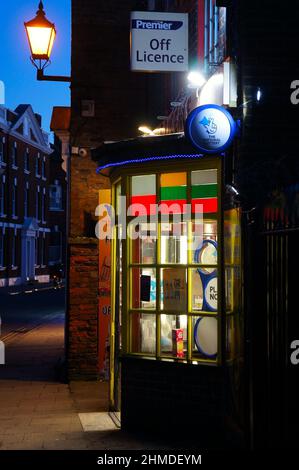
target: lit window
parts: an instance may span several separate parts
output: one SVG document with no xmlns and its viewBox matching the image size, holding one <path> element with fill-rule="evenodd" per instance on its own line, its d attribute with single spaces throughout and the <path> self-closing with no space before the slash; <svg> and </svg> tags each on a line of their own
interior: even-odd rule
<svg viewBox="0 0 299 470">
<path fill-rule="evenodd" d="M 148 219 L 135 226 L 134 219 L 129 222 L 128 232 L 130 236 L 128 255 L 128 272 L 124 273 L 127 280 L 125 288 L 129 288 L 128 295 L 127 314 L 129 336 L 128 353 L 194 362 L 217 363 L 219 359 L 219 348 L 218 319 L 221 314 L 218 296 L 218 274 L 219 270 L 217 213 L 218 203 L 217 169 L 201 169 L 203 170 L 132 176 L 130 202 L 145 206 L 142 212 Z M 155 213 L 149 206 L 157 201 L 159 208 L 157 220 L 149 218 Z M 132 230 L 140 236 L 132 237 Z M 135 216 L 139 209 L 132 211 Z M 187 212 L 191 218 L 186 218 Z"/>
</svg>

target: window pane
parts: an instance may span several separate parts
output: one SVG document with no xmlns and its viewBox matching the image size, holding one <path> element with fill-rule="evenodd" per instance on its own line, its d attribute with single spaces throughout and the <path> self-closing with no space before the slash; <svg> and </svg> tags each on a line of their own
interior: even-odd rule
<svg viewBox="0 0 299 470">
<path fill-rule="evenodd" d="M 169 315 L 161 314 L 161 354 L 164 356 L 169 356 L 173 357 L 182 358 L 186 357 L 187 351 L 187 315 Z"/>
<path fill-rule="evenodd" d="M 192 263 L 196 263 L 206 265 L 217 265 L 217 221 L 211 220 L 206 220 L 204 221 L 199 221 L 192 224 Z"/>
<path fill-rule="evenodd" d="M 138 353 L 155 354 L 156 346 L 156 318 L 155 314 L 148 314 L 134 313 L 130 315 L 131 321 L 131 353 Z"/>
<path fill-rule="evenodd" d="M 217 198 L 218 189 L 217 186 L 217 170 L 203 170 L 195 171 L 191 172 L 191 181 L 192 189 L 191 187 L 192 203 L 192 212 L 195 213 L 201 212 L 206 213 L 213 213 L 217 212 L 218 205 Z"/>
<path fill-rule="evenodd" d="M 239 312 L 241 305 L 241 271 L 240 267 L 225 267 L 225 281 L 226 303 L 226 312 Z"/>
<path fill-rule="evenodd" d="M 193 311 L 202 311 L 213 312 L 217 311 L 218 305 L 218 287 L 217 272 L 216 270 L 211 273 L 207 273 L 204 268 L 191 269 L 191 307 Z"/>
<path fill-rule="evenodd" d="M 132 263 L 147 264 L 156 264 L 156 224 L 147 224 L 145 223 L 131 229 L 131 234 L 138 238 L 134 239 L 133 240 L 131 236 L 131 255 Z M 133 229 L 137 233 L 133 234 Z"/>
<path fill-rule="evenodd" d="M 152 174 L 153 175 L 149 175 L 133 176 L 131 179 L 131 197 L 130 204 L 135 206 L 130 208 L 129 213 L 130 216 L 145 215 L 155 214 L 155 208 L 150 206 L 156 205 L 156 175 Z"/>
<path fill-rule="evenodd" d="M 131 271 L 132 300 L 132 308 L 137 309 L 156 309 L 156 270 L 149 268 L 132 268 Z"/>
<path fill-rule="evenodd" d="M 171 213 L 176 214 L 184 213 L 185 211 L 184 206 L 187 202 L 187 173 L 184 172 L 180 173 L 170 173 L 162 174 L 160 179 L 161 193 L 160 197 L 161 201 L 161 213 L 166 214 Z"/>
<path fill-rule="evenodd" d="M 192 354 L 193 358 L 198 359 L 216 359 L 217 355 L 218 347 L 218 332 L 217 330 L 218 326 L 218 322 L 216 318 L 212 317 L 192 317 L 192 327 L 193 333 L 192 337 L 193 341 L 192 348 Z"/>
<path fill-rule="evenodd" d="M 166 268 L 161 270 L 161 310 L 174 311 L 178 311 L 185 312 L 187 309 L 187 273 L 186 269 L 178 268 Z"/>
<path fill-rule="evenodd" d="M 178 224 L 172 223 L 161 223 L 161 264 L 175 263 L 182 264 L 187 264 L 188 245 L 187 242 L 187 224 L 185 223 Z"/>
</svg>

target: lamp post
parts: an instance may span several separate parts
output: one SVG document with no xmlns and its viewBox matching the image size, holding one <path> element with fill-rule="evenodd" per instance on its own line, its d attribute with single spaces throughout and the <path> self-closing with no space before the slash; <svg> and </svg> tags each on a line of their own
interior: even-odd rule
<svg viewBox="0 0 299 470">
<path fill-rule="evenodd" d="M 56 34 L 55 25 L 48 20 L 45 13 L 42 1 L 39 2 L 38 10 L 34 19 L 24 23 L 31 52 L 31 61 L 37 70 L 37 80 L 46 81 L 50 81 L 71 82 L 71 77 L 63 76 L 49 76 L 44 75 L 44 70 L 51 64 L 50 58 Z"/>
</svg>

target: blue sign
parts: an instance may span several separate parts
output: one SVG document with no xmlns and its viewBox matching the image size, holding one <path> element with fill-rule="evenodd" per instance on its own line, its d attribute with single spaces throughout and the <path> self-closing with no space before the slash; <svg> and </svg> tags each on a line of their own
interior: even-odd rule
<svg viewBox="0 0 299 470">
<path fill-rule="evenodd" d="M 189 114 L 186 121 L 185 132 L 186 137 L 191 141 L 193 145 L 203 153 L 208 154 L 214 154 L 223 152 L 230 146 L 235 136 L 237 130 L 237 126 L 230 113 L 223 107 L 214 104 L 210 104 L 197 107 Z"/>
</svg>

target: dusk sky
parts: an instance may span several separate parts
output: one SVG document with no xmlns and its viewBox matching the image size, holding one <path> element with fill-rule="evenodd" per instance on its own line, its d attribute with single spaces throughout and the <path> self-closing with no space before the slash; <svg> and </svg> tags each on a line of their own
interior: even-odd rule
<svg viewBox="0 0 299 470">
<path fill-rule="evenodd" d="M 24 22 L 34 18 L 38 7 L 39 0 L 16 0 L 10 1 L 0 0 L 1 7 L 0 48 L 0 79 L 5 83 L 5 106 L 13 110 L 20 104 L 31 104 L 34 110 L 42 115 L 44 130 L 49 131 L 52 107 L 56 105 L 68 106 L 70 101 L 70 91 L 68 83 L 52 82 L 37 82 L 36 77 L 36 71 L 29 59 L 30 55 L 26 34 L 24 28 Z M 71 0 L 46 0 L 43 2 L 47 18 L 55 23 L 57 34 L 51 57 L 52 63 L 46 70 L 45 74 L 54 75 L 70 75 L 71 31 Z"/>
</svg>

